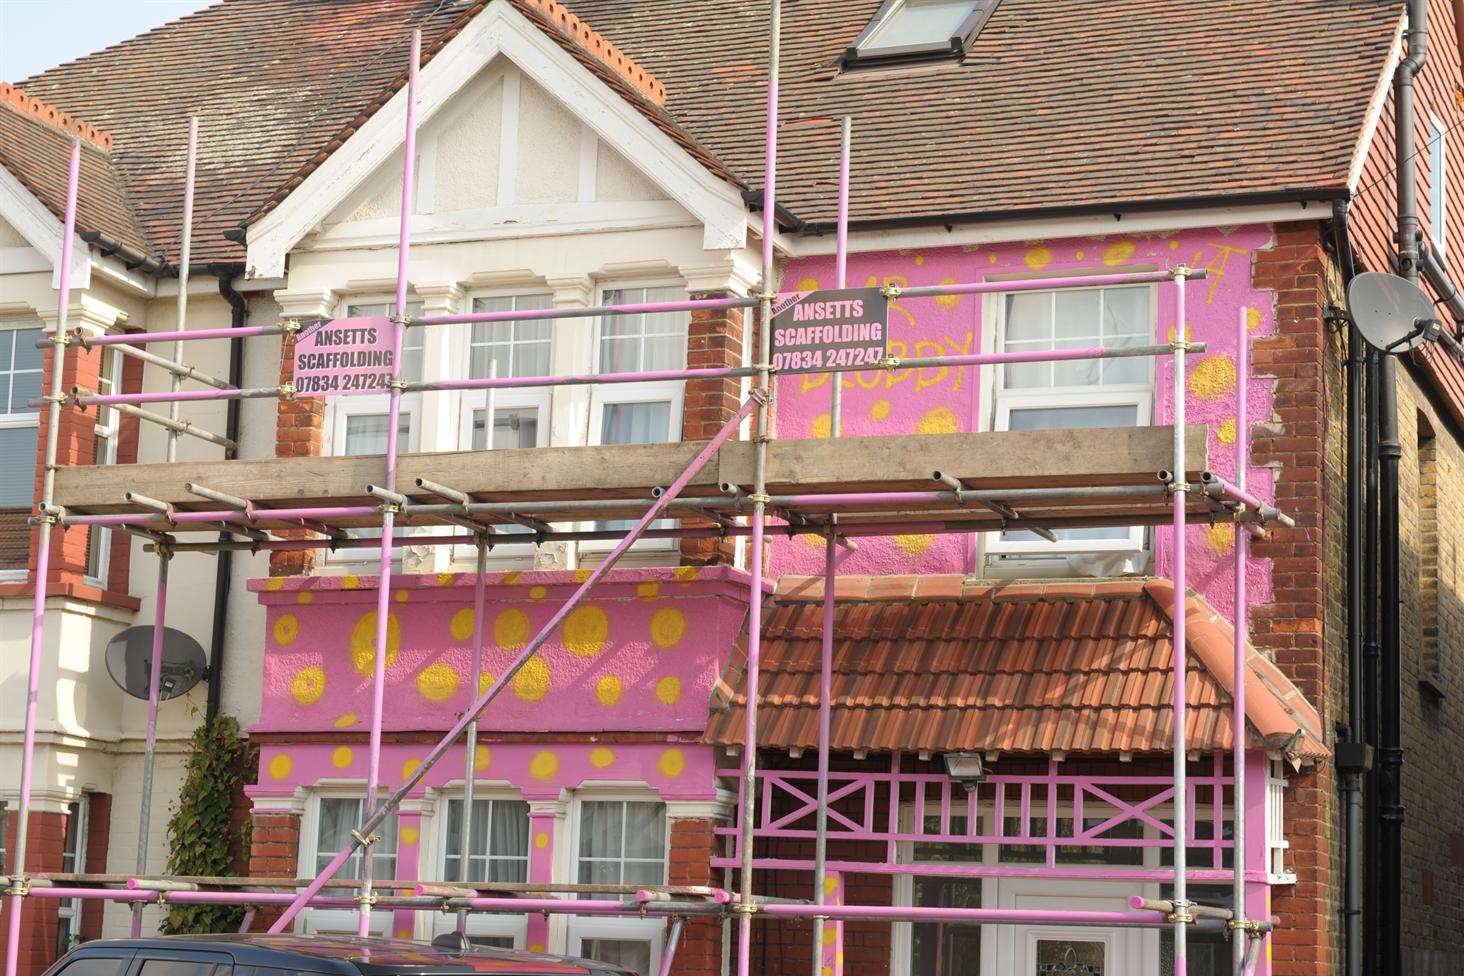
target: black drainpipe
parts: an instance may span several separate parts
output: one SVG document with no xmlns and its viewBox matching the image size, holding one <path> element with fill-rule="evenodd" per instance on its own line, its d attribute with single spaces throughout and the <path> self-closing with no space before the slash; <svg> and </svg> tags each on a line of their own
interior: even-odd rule
<svg viewBox="0 0 1464 976">
<path fill-rule="evenodd" d="M 1396 356 L 1381 356 L 1377 424 L 1379 471 L 1379 515 L 1382 531 L 1379 571 L 1381 576 L 1380 638 L 1381 648 L 1379 755 L 1381 795 L 1379 799 L 1380 976 L 1402 976 L 1402 833 L 1404 810 L 1402 803 L 1402 705 L 1400 603 L 1399 468 L 1402 450 L 1399 440 L 1396 394 Z M 1395 124 L 1398 231 L 1398 273 L 1412 282 L 1419 281 L 1419 224 L 1417 204 L 1413 85 L 1427 58 L 1427 0 L 1407 0 L 1407 54 L 1395 74 Z"/>
<path fill-rule="evenodd" d="M 1364 394 L 1365 344 L 1349 317 L 1347 358 L 1345 364 L 1347 379 L 1347 515 L 1346 530 L 1347 562 L 1348 724 L 1335 747 L 1335 763 L 1340 776 L 1344 802 L 1344 872 L 1345 884 L 1343 908 L 1344 956 L 1347 976 L 1361 976 L 1363 969 L 1362 949 L 1363 877 L 1362 873 L 1363 829 L 1363 776 L 1371 765 L 1371 751 L 1362 738 L 1365 714 L 1363 643 L 1364 572 L 1363 531 L 1367 461 L 1365 438 Z M 1348 203 L 1338 200 L 1333 206 L 1336 255 L 1345 287 L 1356 272 L 1348 231 Z"/>
<path fill-rule="evenodd" d="M 211 634 L 211 646 L 205 718 L 210 723 L 220 711 L 227 632 L 228 608 L 232 582 L 233 553 L 225 548 L 217 553 Z M 232 287 L 232 278 L 242 270 L 237 265 L 208 265 L 204 270 L 217 276 L 219 293 L 231 306 L 231 328 L 241 328 L 246 324 L 248 307 L 246 299 Z M 230 345 L 227 381 L 235 388 L 242 387 L 243 356 L 242 339 L 232 339 Z M 240 399 L 231 399 L 226 402 L 225 436 L 237 445 L 240 435 Z M 225 455 L 226 459 L 233 460 L 238 452 L 235 448 L 228 448 Z M 228 532 L 220 532 L 219 542 L 229 541 L 232 537 Z"/>
</svg>

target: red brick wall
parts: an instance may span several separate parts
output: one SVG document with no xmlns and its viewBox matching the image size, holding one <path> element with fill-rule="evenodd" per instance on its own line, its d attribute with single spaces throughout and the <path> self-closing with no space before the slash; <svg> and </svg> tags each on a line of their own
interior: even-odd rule
<svg viewBox="0 0 1464 976">
<path fill-rule="evenodd" d="M 697 309 L 692 312 L 688 335 L 688 368 L 738 367 L 742 362 L 744 309 Z M 731 378 L 688 381 L 685 385 L 682 438 L 687 441 L 710 440 L 734 416 L 740 405 L 740 379 Z M 731 564 L 735 547 L 732 540 L 688 539 L 681 542 L 682 562 L 694 564 Z M 690 296 L 696 300 L 730 297 L 729 292 L 697 292 Z"/>
<path fill-rule="evenodd" d="M 698 885 L 709 886 L 715 884 L 710 863 L 716 849 L 713 820 L 705 819 L 673 820 L 670 826 L 670 859 L 667 882 L 672 885 Z M 685 923 L 672 971 L 673 976 L 713 976 L 720 971 L 721 947 L 721 921 L 709 918 L 692 918 Z"/>
<path fill-rule="evenodd" d="M 56 945 L 58 936 L 57 901 L 50 899 L 26 898 L 21 915 L 18 976 L 37 976 L 56 959 Z M 25 866 L 27 873 L 62 870 L 62 852 L 64 843 L 66 814 L 32 811 L 29 819 L 28 848 Z M 7 867 L 15 867 L 14 856 L 18 818 L 10 811 L 6 828 Z M 0 907 L 0 932 L 8 926 L 9 898 Z"/>
<path fill-rule="evenodd" d="M 326 402 L 320 398 L 279 400 L 277 417 L 276 452 L 277 457 L 296 457 L 319 456 L 323 453 L 323 433 Z M 270 575 L 275 576 L 306 574 L 313 570 L 317 562 L 317 554 L 314 550 L 297 552 L 270 552 Z M 280 384 L 292 382 L 295 337 L 287 334 L 281 343 Z M 314 534 L 304 530 L 281 531 L 276 534 L 284 538 L 311 538 Z"/>
<path fill-rule="evenodd" d="M 247 874 L 254 877 L 293 878 L 298 876 L 298 856 L 300 832 L 300 817 L 296 814 L 276 812 L 253 813 L 252 840 Z M 256 915 L 251 931 L 264 931 L 282 914 L 282 910 L 265 908 Z"/>
</svg>

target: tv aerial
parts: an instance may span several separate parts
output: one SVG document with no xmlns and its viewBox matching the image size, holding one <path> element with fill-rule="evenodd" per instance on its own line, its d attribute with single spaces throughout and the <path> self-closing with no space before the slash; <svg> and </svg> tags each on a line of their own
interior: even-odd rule
<svg viewBox="0 0 1464 976">
<path fill-rule="evenodd" d="M 1414 349 L 1426 342 L 1440 342 L 1457 358 L 1464 359 L 1464 351 L 1438 318 L 1433 300 L 1416 284 L 1399 276 L 1378 272 L 1365 272 L 1354 277 L 1347 290 L 1347 297 L 1352 319 L 1363 339 L 1374 348 L 1386 354 L 1394 354 Z"/>
<path fill-rule="evenodd" d="M 128 695 L 144 700 L 149 698 L 154 627 L 149 624 L 124 629 L 109 641 L 105 655 L 108 672 L 114 682 Z M 209 671 L 204 650 L 195 639 L 183 631 L 165 627 L 162 636 L 161 672 L 159 680 L 159 700 L 164 701 L 182 696 L 194 687 Z"/>
</svg>

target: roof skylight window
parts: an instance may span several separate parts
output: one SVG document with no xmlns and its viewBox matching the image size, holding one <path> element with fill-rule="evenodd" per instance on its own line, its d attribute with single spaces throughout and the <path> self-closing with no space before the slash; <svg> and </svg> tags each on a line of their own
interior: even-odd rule
<svg viewBox="0 0 1464 976">
<path fill-rule="evenodd" d="M 885 0 L 853 44 L 846 50 L 843 60 L 846 66 L 895 61 L 922 60 L 962 54 L 992 14 L 999 0 Z"/>
</svg>

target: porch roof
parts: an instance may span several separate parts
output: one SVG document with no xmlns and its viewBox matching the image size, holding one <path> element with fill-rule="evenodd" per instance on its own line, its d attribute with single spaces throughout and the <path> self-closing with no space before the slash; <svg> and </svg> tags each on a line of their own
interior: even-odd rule
<svg viewBox="0 0 1464 976">
<path fill-rule="evenodd" d="M 953 575 L 910 577 L 845 576 L 837 578 L 831 745 L 837 750 L 1044 753 L 1166 753 L 1172 744 L 1172 582 L 1150 579 L 1074 582 L 995 584 Z M 783 578 L 763 628 L 759 745 L 776 749 L 817 748 L 823 582 L 818 576 Z M 1207 753 L 1232 747 L 1233 629 L 1202 597 L 1188 597 L 1187 737 L 1191 749 Z M 1293 760 L 1316 760 L 1327 754 L 1318 713 L 1275 665 L 1251 647 L 1245 676 L 1251 745 L 1284 749 Z M 714 691 L 707 743 L 739 746 L 743 739 L 746 656 L 741 646 Z"/>
</svg>

